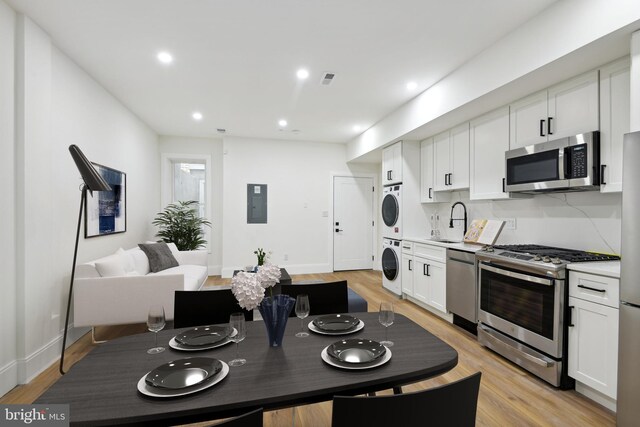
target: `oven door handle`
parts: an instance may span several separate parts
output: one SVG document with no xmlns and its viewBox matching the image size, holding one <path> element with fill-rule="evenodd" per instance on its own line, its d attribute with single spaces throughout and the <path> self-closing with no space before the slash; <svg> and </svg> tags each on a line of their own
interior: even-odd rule
<svg viewBox="0 0 640 427">
<path fill-rule="evenodd" d="M 529 282 L 531 282 L 547 286 L 553 286 L 554 282 L 553 280 L 538 277 L 505 270 L 481 263 L 480 268 L 487 271 L 517 279 Z"/>
</svg>

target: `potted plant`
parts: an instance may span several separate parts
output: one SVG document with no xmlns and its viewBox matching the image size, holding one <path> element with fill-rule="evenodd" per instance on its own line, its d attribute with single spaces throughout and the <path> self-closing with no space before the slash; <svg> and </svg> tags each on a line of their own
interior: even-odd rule
<svg viewBox="0 0 640 427">
<path fill-rule="evenodd" d="M 180 201 L 180 202 L 169 204 L 162 212 L 158 213 L 152 223 L 152 224 L 160 228 L 156 236 L 166 243 L 175 243 L 179 251 L 195 250 L 205 246 L 206 242 L 204 238 L 204 226 L 210 227 L 211 223 L 207 220 L 198 216 L 196 209 L 198 201 Z"/>
</svg>

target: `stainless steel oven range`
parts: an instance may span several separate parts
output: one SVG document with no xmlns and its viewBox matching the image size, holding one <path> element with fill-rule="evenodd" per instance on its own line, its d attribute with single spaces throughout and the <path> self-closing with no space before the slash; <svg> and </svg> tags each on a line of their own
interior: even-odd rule
<svg viewBox="0 0 640 427">
<path fill-rule="evenodd" d="M 567 375 L 567 327 L 569 323 L 567 307 L 568 291 L 566 267 L 569 262 L 592 261 L 619 259 L 618 257 L 536 245 L 508 245 L 487 247 L 477 253 L 479 294 L 478 303 L 478 338 L 479 342 L 555 386 L 570 389 L 574 384 Z"/>
</svg>

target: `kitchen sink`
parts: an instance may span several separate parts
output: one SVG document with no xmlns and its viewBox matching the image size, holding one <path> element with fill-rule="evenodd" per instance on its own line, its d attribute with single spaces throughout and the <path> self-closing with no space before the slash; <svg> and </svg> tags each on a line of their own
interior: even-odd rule
<svg viewBox="0 0 640 427">
<path fill-rule="evenodd" d="M 433 239 L 428 239 L 434 242 L 447 243 L 463 243 L 460 241 L 455 241 L 443 239 L 437 239 L 439 240 Z"/>
</svg>

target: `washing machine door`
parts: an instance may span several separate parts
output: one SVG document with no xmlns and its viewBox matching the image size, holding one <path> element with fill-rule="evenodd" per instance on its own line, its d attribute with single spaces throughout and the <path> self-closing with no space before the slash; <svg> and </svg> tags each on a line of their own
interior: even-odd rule
<svg viewBox="0 0 640 427">
<path fill-rule="evenodd" d="M 382 204 L 382 217 L 384 222 L 386 226 L 390 227 L 394 226 L 397 222 L 399 217 L 399 204 L 397 198 L 392 194 L 387 194 L 384 198 Z"/>
<path fill-rule="evenodd" d="M 399 271 L 400 265 L 398 258 L 395 251 L 390 248 L 384 248 L 382 255 L 382 267 L 383 273 L 388 280 L 392 281 L 396 279 L 398 275 Z"/>
</svg>

